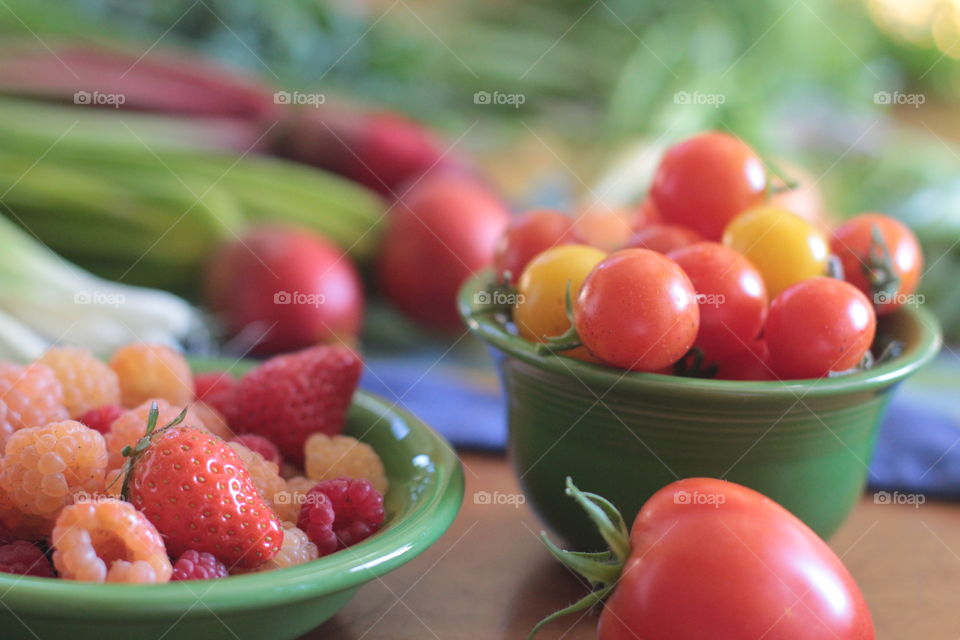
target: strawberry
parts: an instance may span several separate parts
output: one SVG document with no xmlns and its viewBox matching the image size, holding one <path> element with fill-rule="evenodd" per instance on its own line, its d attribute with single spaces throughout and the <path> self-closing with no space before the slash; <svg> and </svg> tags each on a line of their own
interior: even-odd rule
<svg viewBox="0 0 960 640">
<path fill-rule="evenodd" d="M 228 414 L 236 381 L 228 372 L 209 372 L 194 375 L 195 394 L 196 398 L 218 411 L 225 416 Z"/>
<path fill-rule="evenodd" d="M 229 567 L 256 568 L 271 559 L 279 550 L 284 535 L 280 522 L 260 496 L 249 474 L 233 450 L 218 437 L 191 427 L 177 427 L 183 415 L 160 430 L 154 431 L 159 409 L 152 407 L 145 436 L 133 447 L 125 448 L 125 477 L 121 494 L 150 520 L 163 537 L 169 554 L 177 557 L 189 550 L 210 553 Z"/>
<path fill-rule="evenodd" d="M 276 445 L 285 459 L 302 466 L 304 458 L 304 443 L 311 434 L 319 432 L 334 436 L 342 432 L 346 413 L 361 373 L 362 362 L 359 356 L 347 347 L 338 345 L 322 345 L 285 355 L 274 357 L 247 373 L 238 383 L 228 415 L 229 425 L 238 433 L 249 432 L 264 436 Z"/>
</svg>

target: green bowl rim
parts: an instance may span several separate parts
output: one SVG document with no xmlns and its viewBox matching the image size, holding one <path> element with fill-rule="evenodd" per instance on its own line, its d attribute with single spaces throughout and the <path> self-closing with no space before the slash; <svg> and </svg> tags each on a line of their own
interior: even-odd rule
<svg viewBox="0 0 960 640">
<path fill-rule="evenodd" d="M 437 479 L 428 493 L 420 497 L 409 512 L 380 533 L 350 548 L 299 566 L 205 582 L 174 582 L 158 585 L 134 585 L 102 584 L 0 574 L 0 603 L 12 612 L 27 611 L 41 612 L 51 618 L 98 616 L 120 611 L 132 617 L 153 617 L 175 613 L 206 615 L 211 611 L 251 610 L 310 599 L 346 590 L 377 578 L 414 558 L 435 542 L 451 525 L 460 507 L 464 491 L 464 476 L 459 460 L 449 443 L 413 415 L 368 392 L 356 391 L 353 403 L 376 414 L 378 418 L 394 422 L 399 419 L 412 431 L 419 431 L 433 442 L 433 448 L 427 451 L 433 461 Z"/>
<path fill-rule="evenodd" d="M 584 382 L 607 388 L 617 385 L 626 391 L 665 392 L 700 392 L 714 395 L 754 395 L 775 398 L 817 397 L 876 390 L 887 387 L 907 377 L 932 359 L 942 346 L 942 333 L 937 319 L 927 310 L 917 307 L 903 307 L 900 312 L 915 326 L 919 326 L 919 340 L 898 357 L 882 365 L 863 372 L 835 377 L 789 381 L 739 381 L 690 378 L 652 373 L 630 372 L 559 355 L 537 353 L 535 344 L 508 331 L 489 309 L 481 309 L 475 301 L 475 294 L 483 290 L 492 276 L 488 270 L 479 273 L 465 281 L 458 293 L 458 311 L 469 329 L 484 340 L 507 354 L 542 370 L 567 376 L 574 375 Z"/>
</svg>

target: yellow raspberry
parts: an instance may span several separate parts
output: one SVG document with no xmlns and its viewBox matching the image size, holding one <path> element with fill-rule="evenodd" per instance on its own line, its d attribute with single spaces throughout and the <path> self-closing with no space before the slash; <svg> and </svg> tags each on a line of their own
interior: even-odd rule
<svg viewBox="0 0 960 640">
<path fill-rule="evenodd" d="M 77 493 L 94 494 L 102 488 L 108 459 L 104 439 L 100 433 L 76 421 L 68 420 L 37 427 L 22 429 L 13 434 L 6 444 L 0 483 L 15 507 L 24 513 L 40 516 L 49 520 L 55 519 L 62 508 L 72 503 Z"/>
<path fill-rule="evenodd" d="M 378 492 L 385 495 L 389 486 L 381 459 L 371 446 L 352 437 L 344 435 L 329 436 L 321 433 L 315 433 L 308 438 L 305 444 L 305 463 L 306 475 L 316 482 L 345 476 L 352 478 L 369 480 Z"/>
<path fill-rule="evenodd" d="M 160 398 L 151 398 L 134 408 L 124 412 L 111 424 L 110 429 L 105 435 L 106 444 L 109 455 L 109 469 L 115 469 L 121 467 L 125 461 L 121 452 L 125 446 L 133 446 L 145 433 L 151 405 L 156 402 L 158 409 L 158 419 L 156 424 L 158 429 L 176 419 L 183 409 L 179 406 L 175 406 Z M 203 422 L 192 410 L 188 410 L 184 419 L 179 426 L 190 426 L 206 430 Z"/>
<path fill-rule="evenodd" d="M 220 412 L 205 403 L 197 401 L 190 404 L 190 411 L 201 421 L 208 432 L 224 440 L 229 440 L 235 436 L 229 428 L 226 420 Z"/>
<path fill-rule="evenodd" d="M 130 344 L 116 351 L 108 364 L 116 373 L 119 379 L 122 407 L 133 408 L 151 398 L 162 398 L 174 405 L 185 406 L 193 399 L 194 393 L 193 377 L 188 363 L 181 354 L 166 346 L 146 344 Z"/>
<path fill-rule="evenodd" d="M 0 398 L 5 408 L 0 414 L 0 441 L 5 442 L 14 431 L 29 427 L 42 426 L 52 422 L 66 420 L 69 416 L 63 404 L 64 398 L 62 386 L 52 370 L 45 365 L 34 363 L 23 367 L 8 363 L 0 363 Z"/>
<path fill-rule="evenodd" d="M 298 522 L 301 508 L 305 502 L 307 493 L 318 483 L 303 476 L 294 476 L 286 480 L 286 492 L 285 499 L 294 506 L 288 511 L 290 516 L 289 520 L 293 522 Z"/>
<path fill-rule="evenodd" d="M 163 540 L 152 523 L 129 503 L 111 499 L 101 499 L 93 502 L 80 503 L 64 508 L 57 519 L 51 538 L 54 565 L 63 579 L 94 582 L 157 583 L 169 581 L 172 569 Z"/>
<path fill-rule="evenodd" d="M 104 362 L 85 349 L 67 347 L 50 349 L 36 362 L 48 366 L 62 385 L 64 397 L 63 402 L 71 418 L 78 418 L 91 409 L 106 405 L 116 405 L 120 403 L 120 388 L 117 374 Z"/>
<path fill-rule="evenodd" d="M 290 520 L 295 514 L 294 506 L 287 493 L 287 483 L 279 474 L 278 465 L 271 461 L 267 460 L 260 454 L 237 442 L 229 442 L 228 445 L 235 451 L 250 475 L 253 482 L 261 496 L 265 501 L 282 520 Z"/>
<path fill-rule="evenodd" d="M 315 544 L 310 541 L 305 532 L 295 526 L 293 522 L 283 521 L 284 533 L 283 541 L 279 551 L 271 560 L 257 568 L 256 572 L 285 568 L 295 566 L 309 562 L 318 558 L 318 550 Z"/>
</svg>

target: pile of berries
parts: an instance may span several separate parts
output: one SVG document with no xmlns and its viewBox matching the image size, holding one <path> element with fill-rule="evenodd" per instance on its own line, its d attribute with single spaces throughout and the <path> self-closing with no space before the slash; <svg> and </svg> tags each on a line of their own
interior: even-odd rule
<svg viewBox="0 0 960 640">
<path fill-rule="evenodd" d="M 81 348 L 52 348 L 37 361 L 24 366 L 0 362 L 0 571 L 25 575 L 97 582 L 156 583 L 177 580 L 209 579 L 295 566 L 346 548 L 374 534 L 383 523 L 387 479 L 382 462 L 373 448 L 341 433 L 363 362 L 347 347 L 320 346 L 270 359 L 237 380 L 227 372 L 194 374 L 181 353 L 160 345 L 132 344 L 118 350 L 107 364 Z"/>
</svg>

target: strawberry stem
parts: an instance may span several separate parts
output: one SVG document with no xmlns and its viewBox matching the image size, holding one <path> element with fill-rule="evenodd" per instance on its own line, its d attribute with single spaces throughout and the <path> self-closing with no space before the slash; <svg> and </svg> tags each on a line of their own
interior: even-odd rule
<svg viewBox="0 0 960 640">
<path fill-rule="evenodd" d="M 121 450 L 121 454 L 126 458 L 121 474 L 123 478 L 120 495 L 123 500 L 128 500 L 129 482 L 134 465 L 149 447 L 154 437 L 181 423 L 186 418 L 187 408 L 183 409 L 178 416 L 157 431 L 156 427 L 159 417 L 159 410 L 157 402 L 152 402 L 149 410 L 145 433 L 133 446 L 127 445 Z"/>
<path fill-rule="evenodd" d="M 585 610 L 604 601 L 614 590 L 630 551 L 629 531 L 622 516 L 612 503 L 597 494 L 580 491 L 568 476 L 566 494 L 574 498 L 591 519 L 610 548 L 606 551 L 595 553 L 584 553 L 562 550 L 549 539 L 544 531 L 541 538 L 548 551 L 564 565 L 590 581 L 595 589 L 579 601 L 546 617 L 536 624 L 527 637 L 531 640 L 542 627 L 563 616 Z"/>
</svg>

